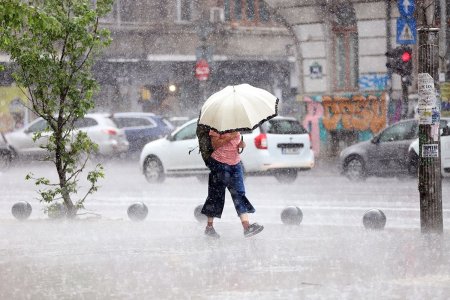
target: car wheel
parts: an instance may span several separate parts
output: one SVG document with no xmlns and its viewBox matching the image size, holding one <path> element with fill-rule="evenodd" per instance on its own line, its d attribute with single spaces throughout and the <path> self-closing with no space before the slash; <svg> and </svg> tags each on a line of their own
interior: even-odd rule
<svg viewBox="0 0 450 300">
<path fill-rule="evenodd" d="M 410 151 L 408 155 L 408 167 L 407 165 L 408 170 L 408 174 L 411 176 L 417 177 L 418 175 L 418 166 L 419 158 L 415 151 Z"/>
<path fill-rule="evenodd" d="M 0 171 L 7 169 L 10 165 L 12 160 L 12 156 L 10 152 L 6 151 L 1 151 L 0 154 Z"/>
<path fill-rule="evenodd" d="M 160 183 L 164 181 L 165 179 L 162 166 L 160 160 L 155 157 L 149 157 L 145 160 L 144 165 L 144 174 L 146 178 L 146 180 L 150 183 Z"/>
<path fill-rule="evenodd" d="M 351 180 L 354 181 L 358 181 L 365 180 L 365 166 L 363 161 L 361 157 L 355 156 L 348 158 L 345 165 L 345 176 Z"/>
<path fill-rule="evenodd" d="M 274 175 L 278 182 L 283 183 L 293 183 L 296 179 L 298 175 L 298 171 L 293 169 L 288 169 L 284 170 L 279 170 L 275 172 L 275 175 Z"/>
</svg>

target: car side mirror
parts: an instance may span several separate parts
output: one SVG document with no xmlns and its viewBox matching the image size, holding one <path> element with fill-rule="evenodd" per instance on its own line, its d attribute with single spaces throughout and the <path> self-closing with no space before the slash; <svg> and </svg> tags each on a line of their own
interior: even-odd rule
<svg viewBox="0 0 450 300">
<path fill-rule="evenodd" d="M 172 141 L 174 140 L 174 136 L 172 134 L 168 134 L 166 137 L 167 140 Z"/>
<path fill-rule="evenodd" d="M 376 136 L 372 138 L 371 141 L 373 144 L 378 144 L 379 142 L 379 136 Z"/>
</svg>

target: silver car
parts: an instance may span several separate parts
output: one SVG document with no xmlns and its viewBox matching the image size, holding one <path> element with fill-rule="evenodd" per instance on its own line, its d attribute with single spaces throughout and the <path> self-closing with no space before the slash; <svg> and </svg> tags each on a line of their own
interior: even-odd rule
<svg viewBox="0 0 450 300">
<path fill-rule="evenodd" d="M 381 132 L 370 140 L 358 143 L 345 148 L 340 154 L 340 165 L 342 173 L 352 180 L 362 180 L 371 175 L 379 176 L 405 174 L 409 173 L 408 149 L 410 145 L 418 136 L 418 120 L 414 119 L 409 119 L 394 124 L 386 128 Z"/>
<path fill-rule="evenodd" d="M 123 130 L 117 128 L 116 124 L 110 119 L 110 114 L 96 113 L 86 114 L 85 117 L 78 120 L 74 123 L 74 134 L 78 131 L 82 131 L 86 132 L 88 136 L 94 143 L 98 144 L 98 155 L 109 157 L 116 156 L 128 150 L 128 142 Z M 20 158 L 24 157 L 33 158 L 40 158 L 46 155 L 47 151 L 41 147 L 47 144 L 49 138 L 52 132 L 44 131 L 38 140 L 34 141 L 33 137 L 36 132 L 45 130 L 47 126 L 47 122 L 43 118 L 38 118 L 23 128 L 12 132 L 6 133 L 5 138 L 14 156 Z"/>
</svg>

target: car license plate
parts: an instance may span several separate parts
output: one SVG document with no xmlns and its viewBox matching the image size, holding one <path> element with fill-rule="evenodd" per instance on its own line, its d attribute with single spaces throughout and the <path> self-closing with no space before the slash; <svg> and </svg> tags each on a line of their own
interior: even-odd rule
<svg viewBox="0 0 450 300">
<path fill-rule="evenodd" d="M 294 148 L 282 148 L 282 154 L 299 154 L 299 152 L 300 148 L 296 147 Z"/>
</svg>

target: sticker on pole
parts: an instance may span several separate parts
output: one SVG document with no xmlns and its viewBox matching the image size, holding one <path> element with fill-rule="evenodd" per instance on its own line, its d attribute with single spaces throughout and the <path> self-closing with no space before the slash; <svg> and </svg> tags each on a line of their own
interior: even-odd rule
<svg viewBox="0 0 450 300">
<path fill-rule="evenodd" d="M 422 157 L 427 158 L 435 158 L 439 157 L 439 149 L 438 144 L 426 144 L 422 145 Z"/>
<path fill-rule="evenodd" d="M 437 106 L 437 101 L 436 92 L 434 84 L 434 80 L 430 74 L 426 73 L 418 73 L 418 105 L 419 123 L 424 125 L 429 124 L 434 124 L 440 121 L 435 117 L 439 110 Z"/>
</svg>

